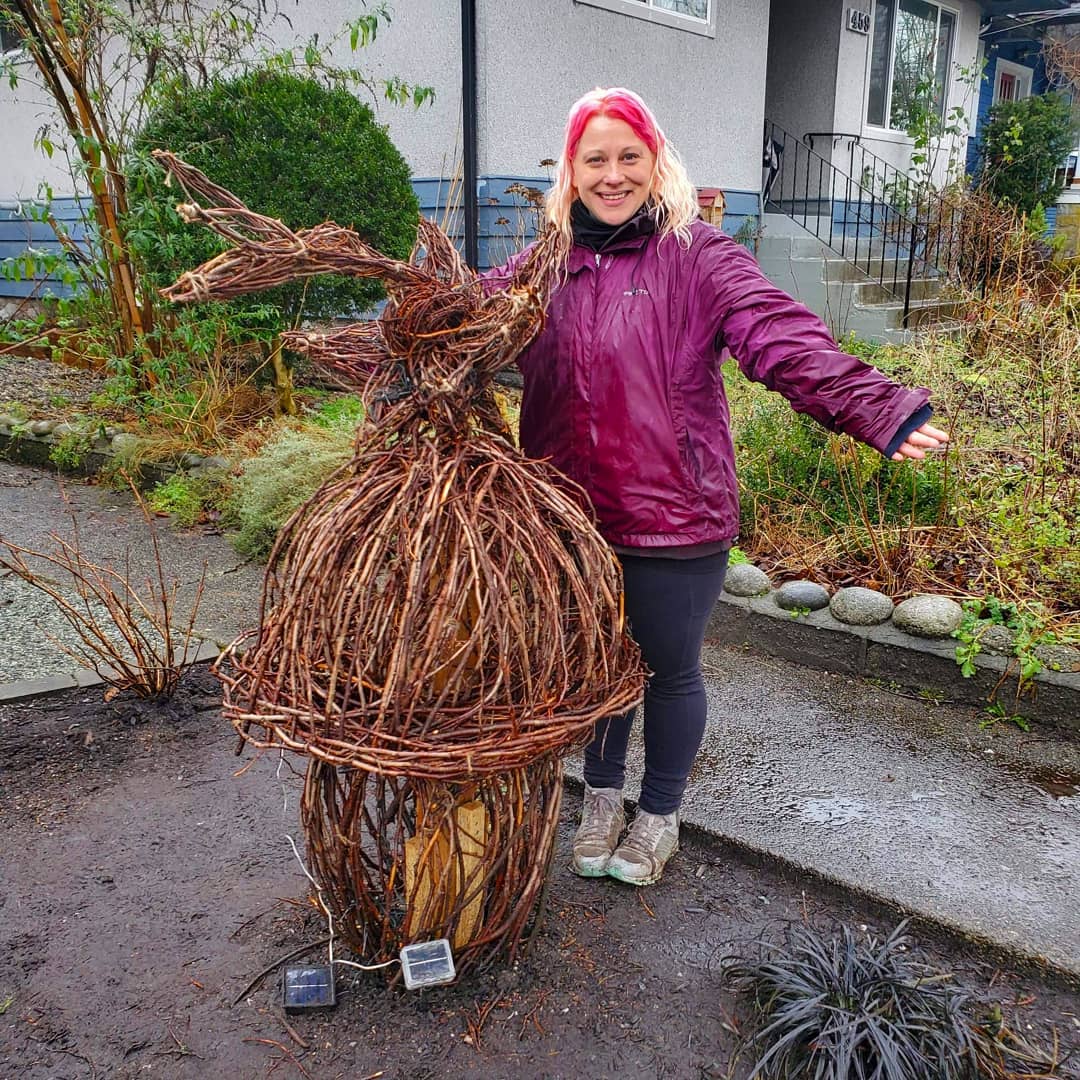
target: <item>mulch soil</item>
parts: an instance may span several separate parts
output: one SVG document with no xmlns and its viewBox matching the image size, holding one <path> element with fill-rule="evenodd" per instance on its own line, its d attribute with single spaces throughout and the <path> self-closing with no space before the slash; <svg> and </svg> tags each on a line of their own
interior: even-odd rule
<svg viewBox="0 0 1080 1080">
<path fill-rule="evenodd" d="M 299 837 L 294 769 L 274 755 L 236 759 L 234 733 L 220 718 L 218 684 L 201 668 L 187 680 L 172 705 L 152 707 L 121 696 L 105 703 L 100 689 L 0 705 L 0 1078 L 284 1076 L 376 1078 L 746 1077 L 745 1063 L 730 1070 L 737 1033 L 746 1027 L 746 1009 L 723 984 L 722 958 L 749 950 L 758 937 L 778 938 L 786 921 L 842 921 L 880 933 L 894 926 L 898 916 L 772 864 L 756 862 L 700 834 L 688 834 L 659 886 L 639 891 L 608 880 L 580 880 L 568 870 L 570 839 L 580 800 L 567 792 L 550 888 L 533 946 L 519 962 L 423 993 L 387 987 L 382 974 L 340 969 L 335 1011 L 285 1017 L 276 970 L 242 997 L 246 985 L 269 964 L 327 932 L 284 836 Z M 924 929 L 917 936 L 932 959 L 980 997 L 998 1003 L 1012 1027 L 1045 1044 L 1057 1033 L 1064 1051 L 1080 1052 L 1080 998 L 1070 986 Z M 1069 1064 L 1058 1075 L 1080 1076 Z"/>
</svg>

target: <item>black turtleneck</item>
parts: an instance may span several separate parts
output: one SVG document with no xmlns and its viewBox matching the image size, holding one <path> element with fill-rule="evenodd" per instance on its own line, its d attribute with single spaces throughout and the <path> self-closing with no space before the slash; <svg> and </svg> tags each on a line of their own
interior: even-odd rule
<svg viewBox="0 0 1080 1080">
<path fill-rule="evenodd" d="M 618 225 L 607 224 L 595 218 L 579 199 L 571 204 L 571 223 L 574 242 L 598 252 L 614 241 L 650 235 L 656 231 L 656 223 L 653 205 L 647 202 L 627 221 Z"/>
</svg>

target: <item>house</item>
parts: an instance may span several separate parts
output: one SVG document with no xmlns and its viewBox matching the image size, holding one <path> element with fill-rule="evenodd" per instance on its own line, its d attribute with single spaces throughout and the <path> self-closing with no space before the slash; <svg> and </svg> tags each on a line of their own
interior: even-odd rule
<svg viewBox="0 0 1080 1080">
<path fill-rule="evenodd" d="M 724 227 L 732 234 L 761 223 L 763 180 L 776 193 L 798 181 L 802 194 L 763 208 L 818 218 L 864 200 L 851 192 L 873 172 L 886 184 L 910 166 L 913 142 L 908 132 L 922 107 L 942 117 L 975 110 L 979 81 L 969 75 L 978 61 L 983 20 L 1026 5 L 990 0 L 526 0 L 512 4 L 481 0 L 401 0 L 393 6 L 393 21 L 358 58 L 365 71 L 435 86 L 436 102 L 418 111 L 381 103 L 377 109 L 412 168 L 425 213 L 438 214 L 464 150 L 467 187 L 477 190 L 475 253 L 480 264 L 496 262 L 519 238 L 518 212 L 523 200 L 507 187 L 544 189 L 551 180 L 545 162 L 557 156 L 567 109 L 580 94 L 596 85 L 630 85 L 651 104 L 697 185 L 724 191 Z M 0 163 L 0 256 L 18 247 L 19 201 L 34 198 L 43 179 L 60 195 L 72 195 L 71 184 L 57 158 L 45 160 L 33 145 L 45 111 L 44 96 L 27 74 L 15 91 L 0 86 L 0 120 L 6 151 Z M 290 13 L 293 41 L 317 32 L 323 42 L 333 37 L 352 8 L 339 0 L 304 3 Z M 939 172 L 966 151 L 966 128 L 935 150 L 932 167 Z M 770 128 L 763 171 L 763 126 Z"/>
<path fill-rule="evenodd" d="M 968 170 L 974 172 L 978 149 L 978 134 L 992 107 L 1000 102 L 1015 101 L 1056 89 L 1046 67 L 1043 50 L 1048 35 L 1065 30 L 1075 35 L 1080 34 L 1080 1 L 1063 0 L 1057 5 L 994 4 L 995 9 L 1010 8 L 1015 10 L 996 10 L 985 20 L 980 40 L 980 57 L 985 74 L 977 109 L 976 137 L 970 143 L 968 157 Z M 1056 207 L 1047 207 L 1048 222 L 1068 238 L 1073 251 L 1080 253 L 1080 143 L 1061 164 L 1063 190 Z"/>
</svg>

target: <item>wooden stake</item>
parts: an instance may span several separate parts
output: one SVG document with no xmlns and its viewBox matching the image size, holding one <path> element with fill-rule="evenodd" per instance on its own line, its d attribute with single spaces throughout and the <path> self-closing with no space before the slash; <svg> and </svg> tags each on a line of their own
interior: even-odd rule
<svg viewBox="0 0 1080 1080">
<path fill-rule="evenodd" d="M 455 833 L 458 849 L 455 867 L 458 875 L 456 893 L 462 899 L 469 898 L 458 919 L 453 940 L 454 949 L 459 949 L 471 941 L 482 918 L 485 896 L 481 884 L 483 872 L 483 859 L 486 848 L 488 828 L 487 814 L 483 802 L 476 800 L 457 806 L 454 812 Z"/>
</svg>

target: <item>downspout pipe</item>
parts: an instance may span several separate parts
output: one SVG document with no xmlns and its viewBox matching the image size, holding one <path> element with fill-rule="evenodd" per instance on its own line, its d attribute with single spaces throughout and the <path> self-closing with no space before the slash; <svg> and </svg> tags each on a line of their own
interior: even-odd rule
<svg viewBox="0 0 1080 1080">
<path fill-rule="evenodd" d="M 461 0 L 462 105 L 463 139 L 463 200 L 465 260 L 469 268 L 478 269 L 478 145 L 477 110 L 476 0 Z"/>
</svg>

